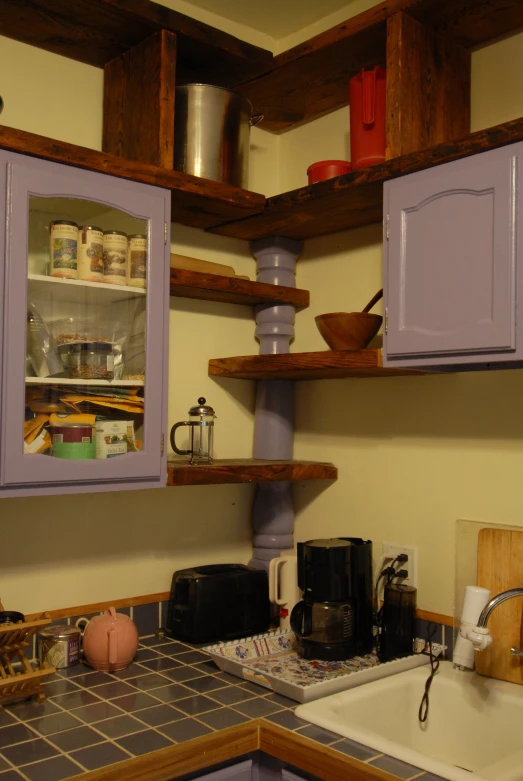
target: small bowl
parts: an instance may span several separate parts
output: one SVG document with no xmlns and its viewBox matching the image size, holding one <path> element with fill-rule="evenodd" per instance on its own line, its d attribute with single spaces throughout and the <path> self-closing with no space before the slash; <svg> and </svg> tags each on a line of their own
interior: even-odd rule
<svg viewBox="0 0 523 781">
<path fill-rule="evenodd" d="M 15 611 L 0 611 L 0 625 L 12 623 L 25 622 L 25 617 L 22 613 Z"/>
<path fill-rule="evenodd" d="M 315 318 L 316 324 L 323 338 L 332 350 L 357 350 L 364 349 L 378 332 L 382 322 L 382 316 L 364 312 L 355 312 L 351 313 L 337 312 L 320 315 Z"/>
</svg>

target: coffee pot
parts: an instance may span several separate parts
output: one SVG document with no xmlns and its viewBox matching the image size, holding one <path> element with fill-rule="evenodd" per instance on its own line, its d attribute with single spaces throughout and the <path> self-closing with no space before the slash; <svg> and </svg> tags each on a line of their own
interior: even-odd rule
<svg viewBox="0 0 523 781">
<path fill-rule="evenodd" d="M 189 420 L 176 423 L 172 428 L 170 434 L 170 440 L 173 451 L 179 455 L 191 455 L 190 464 L 213 464 L 213 443 L 214 421 L 216 416 L 213 408 L 205 404 L 206 400 L 203 396 L 198 399 L 198 405 L 190 408 L 189 413 Z M 182 450 L 177 447 L 175 441 L 175 433 L 178 428 L 184 426 L 190 426 L 190 448 L 187 450 Z"/>
</svg>

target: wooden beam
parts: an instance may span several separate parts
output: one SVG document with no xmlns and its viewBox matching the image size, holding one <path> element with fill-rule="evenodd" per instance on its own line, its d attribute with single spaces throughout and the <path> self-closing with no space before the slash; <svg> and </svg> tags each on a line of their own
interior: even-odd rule
<svg viewBox="0 0 523 781">
<path fill-rule="evenodd" d="M 224 32 L 160 4 L 145 0 L 43 0 L 0 0 L 0 30 L 3 35 L 66 57 L 101 68 L 154 33 L 164 29 L 178 36 L 180 68 L 184 77 L 190 73 L 205 81 L 212 72 L 213 84 L 230 86 L 245 78 L 251 78 L 268 70 L 272 61 L 271 52 L 252 45 Z"/>
<path fill-rule="evenodd" d="M 269 461 L 249 459 L 239 459 L 231 460 L 224 459 L 215 461 L 213 465 L 190 465 L 188 461 L 168 461 L 168 486 L 224 484 L 314 480 L 323 479 L 333 480 L 337 479 L 337 469 L 333 464 L 302 461 Z"/>
<path fill-rule="evenodd" d="M 174 162 L 174 122 L 175 100 L 176 34 L 163 30 L 152 35 L 107 64 L 104 69 L 103 151 L 126 158 L 140 161 L 172 170 Z"/>
<path fill-rule="evenodd" d="M 400 12 L 388 17 L 387 29 L 386 156 L 392 158 L 430 147 L 462 136 L 470 132 L 470 92 L 471 56 L 469 51 L 425 26 L 405 13 Z"/>
<path fill-rule="evenodd" d="M 209 376 L 241 379 L 306 380 L 405 376 L 426 374 L 425 371 L 383 367 L 381 349 L 368 349 L 353 351 L 323 351 L 274 355 L 270 354 L 216 359 L 209 360 Z"/>
<path fill-rule="evenodd" d="M 207 228 L 260 212 L 265 204 L 265 196 L 243 189 L 137 161 L 55 140 L 0 125 L 0 148 L 56 162 L 165 188 L 171 191 L 171 216 L 173 221 L 199 228 Z"/>
<path fill-rule="evenodd" d="M 269 304 L 290 304 L 301 309 L 309 306 L 309 291 L 285 286 L 254 282 L 235 278 L 181 269 L 170 268 L 170 295 L 174 296 L 236 304 L 250 305 Z"/>
<path fill-rule="evenodd" d="M 254 216 L 233 223 L 210 228 L 212 232 L 241 239 L 252 240 L 274 235 L 300 240 L 381 222 L 383 217 L 383 183 L 394 178 L 523 140 L 523 117 L 500 125 L 473 133 L 462 138 L 417 151 L 338 177 L 301 188 L 267 199 L 266 208 Z"/>
</svg>

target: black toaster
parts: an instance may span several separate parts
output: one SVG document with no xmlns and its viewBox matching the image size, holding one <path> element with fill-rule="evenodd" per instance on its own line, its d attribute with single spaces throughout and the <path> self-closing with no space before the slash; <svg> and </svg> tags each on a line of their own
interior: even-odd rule
<svg viewBox="0 0 523 781">
<path fill-rule="evenodd" d="M 270 607 L 268 589 L 268 577 L 265 571 L 238 564 L 218 564 L 191 568 L 175 572 L 172 579 L 167 628 L 172 637 L 194 643 L 212 642 L 250 636 L 267 631 L 270 620 Z"/>
</svg>

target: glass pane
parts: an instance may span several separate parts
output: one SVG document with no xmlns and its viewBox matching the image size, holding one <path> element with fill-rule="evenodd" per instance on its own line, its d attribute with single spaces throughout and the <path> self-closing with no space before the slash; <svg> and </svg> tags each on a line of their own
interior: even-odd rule
<svg viewBox="0 0 523 781">
<path fill-rule="evenodd" d="M 143 420 L 145 375 L 148 221 L 92 201 L 78 199 L 29 196 L 29 245 L 27 275 L 27 306 L 24 453 L 66 459 L 106 459 L 141 450 L 144 437 Z"/>
</svg>

